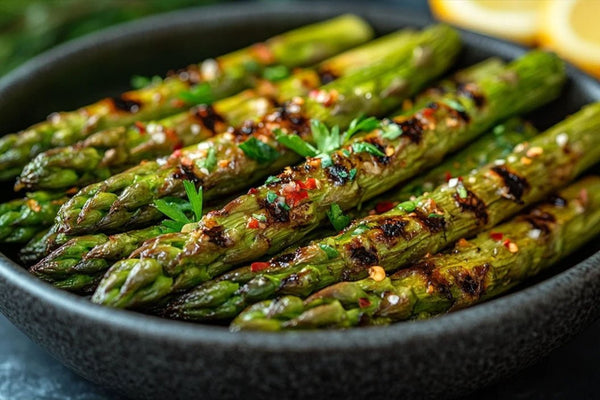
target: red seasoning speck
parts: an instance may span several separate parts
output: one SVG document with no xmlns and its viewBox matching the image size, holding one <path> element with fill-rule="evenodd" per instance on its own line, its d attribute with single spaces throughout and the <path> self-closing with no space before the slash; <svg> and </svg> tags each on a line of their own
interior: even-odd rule
<svg viewBox="0 0 600 400">
<path fill-rule="evenodd" d="M 254 272 L 258 272 L 266 269 L 269 268 L 270 264 L 269 262 L 255 262 L 251 264 L 251 271 Z"/>
</svg>

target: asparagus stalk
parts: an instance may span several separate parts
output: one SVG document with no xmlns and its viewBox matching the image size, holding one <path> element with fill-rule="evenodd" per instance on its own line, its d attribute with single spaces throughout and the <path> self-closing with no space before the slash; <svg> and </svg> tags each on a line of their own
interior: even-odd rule
<svg viewBox="0 0 600 400">
<path fill-rule="evenodd" d="M 43 191 L 28 193 L 25 198 L 16 199 L 5 203 L 0 204 L 0 242 L 9 243 L 23 243 L 28 241 L 35 235 L 46 228 L 51 225 L 60 206 L 66 202 L 68 198 L 62 193 L 59 194 Z"/>
<path fill-rule="evenodd" d="M 264 79 L 257 86 L 229 98 L 217 101 L 211 106 L 203 105 L 161 120 L 145 123 L 139 121 L 128 127 L 117 127 L 95 133 L 83 141 L 70 146 L 52 149 L 40 154 L 24 168 L 16 185 L 17 189 L 25 188 L 30 190 L 45 189 L 61 189 L 75 186 L 79 187 L 104 179 L 142 161 L 168 155 L 178 148 L 190 146 L 225 131 L 227 127 L 240 125 L 243 121 L 258 118 L 273 110 L 275 106 L 298 96 L 305 96 L 313 89 L 366 66 L 375 64 L 387 55 L 403 51 L 409 53 L 416 34 L 408 29 L 390 34 L 326 60 L 312 69 L 296 69 L 289 78 L 273 82 Z"/>
<path fill-rule="evenodd" d="M 112 267 L 94 295 L 93 301 L 123 307 L 136 306 L 162 297 L 174 291 L 181 291 L 224 272 L 236 265 L 277 251 L 300 240 L 321 224 L 335 202 L 341 210 L 346 210 L 385 191 L 437 162 L 447 153 L 458 148 L 493 125 L 496 121 L 514 113 L 526 111 L 555 97 L 564 79 L 563 63 L 550 53 L 533 52 L 507 66 L 504 73 L 511 76 L 510 80 L 495 75 L 474 83 L 469 94 L 453 92 L 410 117 L 403 117 L 327 156 L 308 159 L 305 164 L 283 172 L 273 181 L 233 201 L 221 210 L 206 215 L 192 233 L 164 235 L 145 244 L 132 255 L 141 257 L 121 261 Z M 474 99 L 486 99 L 484 105 Z"/>
<path fill-rule="evenodd" d="M 91 274 L 95 276 L 109 268 L 113 263 L 126 257 L 146 240 L 164 233 L 159 225 L 134 231 L 108 236 L 100 234 L 94 236 L 96 241 L 93 245 L 89 236 L 75 237 L 39 262 L 31 271 L 41 278 L 52 283 L 57 270 L 62 281 L 74 274 Z M 452 171 L 453 177 L 469 173 L 473 169 L 481 166 L 491 160 L 505 156 L 517 144 L 532 137 L 536 132 L 533 127 L 517 118 L 514 118 L 494 128 L 494 130 L 449 159 L 426 175 L 412 180 L 407 186 L 422 188 L 423 182 L 439 184 L 446 180 L 448 171 Z M 389 193 L 385 193 L 362 207 L 366 210 L 381 210 L 406 199 L 408 194 L 404 189 Z M 237 284 L 243 283 L 255 276 L 248 267 L 246 275 L 237 270 L 219 277 L 219 281 L 234 279 Z M 98 265 L 102 264 L 103 268 L 96 268 L 88 272 L 84 266 L 92 261 Z M 319 238 L 335 233 L 325 227 L 318 231 Z M 81 291 L 80 287 L 69 287 L 62 285 L 62 289 Z M 215 281 L 211 281 L 202 287 L 210 286 Z M 242 282 L 242 277 L 248 280 Z M 356 211 L 355 215 L 362 215 Z"/>
<path fill-rule="evenodd" d="M 278 143 L 275 137 L 280 130 L 298 134 L 308 140 L 312 139 L 309 124 L 309 118 L 321 119 L 325 124 L 345 127 L 359 113 L 381 115 L 387 113 L 401 104 L 402 100 L 418 91 L 426 82 L 442 73 L 452 62 L 460 47 L 458 33 L 446 26 L 435 26 L 419 35 L 412 44 L 410 55 L 403 51 L 394 53 L 377 63 L 324 86 L 309 96 L 299 98 L 256 122 L 249 123 L 174 154 L 161 166 L 161 162 L 147 162 L 80 191 L 60 210 L 57 219 L 57 230 L 71 235 L 102 231 L 122 231 L 151 223 L 162 216 L 153 206 L 154 199 L 166 196 L 184 197 L 182 178 L 192 180 L 204 188 L 205 200 L 235 192 L 288 165 L 298 162 L 302 158 Z M 250 156 L 241 148 L 242 144 L 253 147 L 254 152 Z"/>
<path fill-rule="evenodd" d="M 5 180 L 17 176 L 34 155 L 51 148 L 69 145 L 79 141 L 94 132 L 111 127 L 126 125 L 139 121 L 160 118 L 177 112 L 194 104 L 207 103 L 229 96 L 251 85 L 254 79 L 266 66 L 277 64 L 288 67 L 312 64 L 332 55 L 366 41 L 372 37 L 372 29 L 357 16 L 345 15 L 340 17 L 287 32 L 241 50 L 191 66 L 179 73 L 168 77 L 159 83 L 143 89 L 126 92 L 117 97 L 105 99 L 75 111 L 52 114 L 47 121 L 39 123 L 19 133 L 7 135 L 0 139 L 0 179 Z"/>
<path fill-rule="evenodd" d="M 276 258 L 259 266 L 265 270 L 240 287 L 230 282 L 222 281 L 212 287 L 208 298 L 201 298 L 203 291 L 192 291 L 177 298 L 166 309 L 166 315 L 180 318 L 197 319 L 231 317 L 252 303 L 285 295 L 305 297 L 325 287 L 341 281 L 352 281 L 364 278 L 371 272 L 390 271 L 407 266 L 414 260 L 439 251 L 461 238 L 469 237 L 490 228 L 529 205 L 542 199 L 600 160 L 600 102 L 584 109 L 525 144 L 518 145 L 504 161 L 491 163 L 465 178 L 462 182 L 444 184 L 429 194 L 401 204 L 384 214 L 371 216 L 355 221 L 339 235 L 321 240 L 299 249 L 283 263 Z"/>
<path fill-rule="evenodd" d="M 600 234 L 600 177 L 595 176 L 585 178 L 560 192 L 558 197 L 479 235 L 470 241 L 461 240 L 449 251 L 425 258 L 409 267 L 381 280 L 378 276 L 353 282 L 340 282 L 311 295 L 306 301 L 294 296 L 287 296 L 254 304 L 235 318 L 231 325 L 232 330 L 249 329 L 268 330 L 330 328 L 342 328 L 361 325 L 383 325 L 398 321 L 426 318 L 467 307 L 500 295 L 572 253 L 592 238 Z"/>
</svg>

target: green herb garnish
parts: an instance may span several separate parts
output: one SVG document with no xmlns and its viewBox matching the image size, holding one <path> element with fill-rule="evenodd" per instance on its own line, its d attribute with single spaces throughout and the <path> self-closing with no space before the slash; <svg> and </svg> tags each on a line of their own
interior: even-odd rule
<svg viewBox="0 0 600 400">
<path fill-rule="evenodd" d="M 373 155 L 382 157 L 386 155 L 374 145 L 370 143 L 366 142 L 357 142 L 352 145 L 352 148 L 355 153 L 366 152 L 372 155 Z"/>
<path fill-rule="evenodd" d="M 183 184 L 188 198 L 187 201 L 179 199 L 173 198 L 156 199 L 153 204 L 158 210 L 170 219 L 165 220 L 161 223 L 170 231 L 175 232 L 181 231 L 184 226 L 188 224 L 200 221 L 203 211 L 203 200 L 202 187 L 196 190 L 194 183 L 186 180 Z M 195 218 L 192 220 L 185 214 L 191 211 Z"/>
<path fill-rule="evenodd" d="M 363 116 L 355 119 L 350 123 L 348 130 L 344 134 L 342 138 L 342 143 L 346 143 L 351 137 L 357 133 L 362 131 L 369 132 L 380 127 L 380 121 L 374 117 L 370 117 L 366 118 Z"/>
<path fill-rule="evenodd" d="M 210 147 L 209 149 L 206 157 L 202 163 L 201 166 L 206 169 L 210 172 L 212 172 L 217 164 L 216 151 L 214 147 Z"/>
<path fill-rule="evenodd" d="M 461 199 L 465 199 L 468 197 L 468 193 L 464 185 L 460 184 L 457 187 L 457 192 L 459 196 Z"/>
<path fill-rule="evenodd" d="M 409 213 L 415 210 L 416 208 L 416 203 L 412 201 L 406 201 L 401 203 L 396 206 L 397 208 Z"/>
<path fill-rule="evenodd" d="M 279 177 L 275 176 L 270 176 L 266 179 L 265 184 L 268 185 L 273 183 L 277 183 L 281 181 L 281 179 Z"/>
<path fill-rule="evenodd" d="M 396 139 L 403 134 L 403 130 L 401 129 L 399 125 L 392 121 L 391 120 L 388 124 L 384 125 L 381 127 L 383 131 L 382 137 L 389 140 L 394 140 Z"/>
<path fill-rule="evenodd" d="M 280 129 L 276 129 L 274 132 L 276 136 L 276 140 L 283 145 L 288 148 L 292 150 L 298 154 L 304 157 L 314 157 L 320 153 L 310 144 L 305 141 L 299 136 L 296 134 L 287 134 L 283 133 Z"/>
<path fill-rule="evenodd" d="M 369 229 L 368 225 L 365 224 L 361 224 L 355 228 L 352 232 L 353 237 L 354 236 L 359 235 L 369 230 Z"/>
<path fill-rule="evenodd" d="M 252 217 L 258 221 L 261 222 L 267 222 L 267 217 L 263 214 L 252 214 Z"/>
<path fill-rule="evenodd" d="M 352 168 L 349 172 L 349 178 L 350 180 L 354 180 L 355 177 L 357 173 L 357 169 L 356 168 Z"/>
<path fill-rule="evenodd" d="M 251 138 L 240 144 L 239 147 L 248 157 L 259 162 L 259 163 L 270 162 L 278 158 L 280 154 L 274 148 L 267 144 L 259 140 L 252 136 Z"/>
<path fill-rule="evenodd" d="M 268 203 L 272 203 L 276 201 L 278 197 L 278 196 L 275 192 L 271 191 L 268 191 L 266 197 L 266 199 Z"/>
<path fill-rule="evenodd" d="M 332 203 L 328 212 L 327 210 L 327 215 L 335 230 L 340 231 L 347 227 L 351 220 L 349 216 L 344 215 L 342 210 L 340 206 L 336 203 Z"/>
<path fill-rule="evenodd" d="M 336 258 L 339 254 L 339 252 L 334 248 L 333 247 L 326 244 L 319 244 L 319 247 L 325 252 L 329 259 L 331 259 Z"/>
</svg>

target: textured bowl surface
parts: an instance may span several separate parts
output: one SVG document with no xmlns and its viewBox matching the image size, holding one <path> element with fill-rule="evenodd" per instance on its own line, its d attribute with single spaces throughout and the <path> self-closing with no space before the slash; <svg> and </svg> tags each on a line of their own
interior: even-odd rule
<svg viewBox="0 0 600 400">
<path fill-rule="evenodd" d="M 600 247 L 597 239 L 578 254 L 516 292 L 481 305 L 432 320 L 398 324 L 386 327 L 326 332 L 296 332 L 280 334 L 246 333 L 230 334 L 225 328 L 169 321 L 125 311 L 102 308 L 36 280 L 9 258 L 15 249 L 2 248 L 7 257 L 0 256 L 0 310 L 34 341 L 40 344 L 56 358 L 86 378 L 137 398 L 339 398 L 377 396 L 412 398 L 451 397 L 471 391 L 526 366 L 573 336 L 600 315 Z M 130 75 L 159 73 L 226 52 L 285 30 L 350 11 L 366 17 L 381 34 L 406 26 L 421 27 L 431 22 L 425 18 L 393 10 L 354 4 L 295 3 L 238 4 L 173 13 L 117 27 L 55 49 L 35 59 L 0 81 L 0 133 L 15 131 L 41 119 L 54 110 L 71 109 L 107 94 L 114 94 L 126 88 Z M 530 116 L 540 129 L 551 125 L 590 101 L 600 100 L 600 83 L 569 67 L 570 82 L 562 98 Z M 492 55 L 513 59 L 526 50 L 497 40 L 463 31 L 465 50 L 460 64 L 466 65 Z M 3 196 L 11 192 L 7 183 Z"/>
</svg>

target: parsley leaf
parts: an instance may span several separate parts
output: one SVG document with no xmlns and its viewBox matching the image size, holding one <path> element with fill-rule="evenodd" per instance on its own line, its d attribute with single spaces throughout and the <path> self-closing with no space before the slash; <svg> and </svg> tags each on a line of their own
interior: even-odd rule
<svg viewBox="0 0 600 400">
<path fill-rule="evenodd" d="M 397 205 L 396 207 L 404 211 L 409 213 L 415 210 L 416 208 L 416 203 L 412 201 L 406 201 Z"/>
<path fill-rule="evenodd" d="M 459 101 L 451 99 L 444 99 L 441 101 L 449 107 L 459 112 L 465 112 L 466 110 L 462 104 Z"/>
<path fill-rule="evenodd" d="M 349 178 L 350 180 L 354 180 L 355 177 L 357 173 L 357 169 L 356 168 L 352 168 L 349 172 Z"/>
<path fill-rule="evenodd" d="M 185 225 L 195 222 L 199 222 L 202 217 L 203 205 L 202 187 L 196 190 L 194 183 L 186 180 L 183 183 L 188 199 L 186 200 L 175 198 L 166 197 L 162 199 L 156 199 L 153 204 L 159 211 L 169 218 L 163 221 L 162 224 L 169 232 L 180 232 Z M 186 213 L 193 213 L 195 218 L 191 220 Z"/>
<path fill-rule="evenodd" d="M 212 103 L 214 99 L 212 94 L 212 90 L 210 86 L 207 82 L 202 83 L 192 87 L 187 91 L 185 91 L 179 94 L 179 98 L 187 103 L 192 104 L 207 104 Z"/>
<path fill-rule="evenodd" d="M 206 158 L 204 159 L 202 163 L 202 167 L 207 169 L 210 173 L 211 172 L 213 171 L 217 163 L 216 155 L 216 151 L 214 147 L 210 147 L 207 154 Z"/>
<path fill-rule="evenodd" d="M 319 247 L 325 252 L 328 257 L 328 259 L 332 259 L 337 257 L 339 254 L 339 252 L 334 248 L 333 247 L 326 244 L 319 244 Z"/>
<path fill-rule="evenodd" d="M 370 143 L 366 142 L 357 142 L 352 145 L 352 148 L 355 153 L 366 152 L 372 155 L 373 155 L 382 157 L 386 155 L 374 145 Z"/>
<path fill-rule="evenodd" d="M 328 212 L 327 210 L 327 215 L 335 230 L 340 231 L 347 227 L 351 220 L 349 216 L 344 215 L 342 210 L 340 206 L 336 203 L 332 203 Z"/>
<path fill-rule="evenodd" d="M 265 184 L 268 185 L 273 183 L 277 183 L 281 181 L 281 179 L 279 177 L 275 176 L 270 176 L 266 179 Z"/>
<path fill-rule="evenodd" d="M 268 191 L 266 196 L 267 202 L 272 203 L 276 201 L 278 197 L 278 196 L 275 192 L 271 191 Z"/>
<path fill-rule="evenodd" d="M 341 139 L 338 126 L 334 126 L 330 131 L 325 124 L 315 119 L 311 119 L 311 130 L 313 137 L 318 149 L 322 153 L 328 153 L 335 150 L 341 146 Z"/>
<path fill-rule="evenodd" d="M 279 153 L 275 149 L 269 145 L 259 140 L 252 136 L 251 138 L 240 144 L 238 146 L 248 157 L 257 161 L 261 163 L 273 161 L 279 157 Z"/>
<path fill-rule="evenodd" d="M 389 140 L 394 140 L 396 139 L 403 134 L 403 132 L 399 125 L 397 124 L 392 121 L 388 122 L 390 123 L 383 126 L 382 127 L 383 133 L 382 137 Z"/>
<path fill-rule="evenodd" d="M 193 182 L 187 180 L 183 182 L 186 193 L 193 212 L 196 218 L 195 222 L 199 221 L 202 217 L 203 211 L 203 190 L 201 186 L 197 191 Z"/>
<path fill-rule="evenodd" d="M 281 80 L 290 76 L 290 72 L 289 68 L 284 65 L 276 65 L 274 66 L 266 67 L 263 71 L 262 76 L 266 79 L 273 82 Z"/>
<path fill-rule="evenodd" d="M 317 155 L 318 151 L 310 144 L 304 141 L 301 137 L 296 134 L 285 134 L 279 129 L 274 131 L 277 141 L 286 147 L 292 150 L 298 154 L 304 157 L 313 157 Z"/>
<path fill-rule="evenodd" d="M 365 118 L 364 115 L 353 120 L 350 124 L 348 130 L 344 134 L 342 138 L 342 144 L 347 142 L 349 140 L 357 133 L 362 131 L 369 132 L 380 127 L 380 121 L 374 117 Z"/>
</svg>

